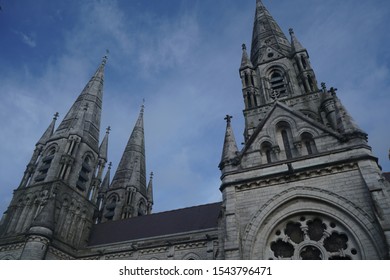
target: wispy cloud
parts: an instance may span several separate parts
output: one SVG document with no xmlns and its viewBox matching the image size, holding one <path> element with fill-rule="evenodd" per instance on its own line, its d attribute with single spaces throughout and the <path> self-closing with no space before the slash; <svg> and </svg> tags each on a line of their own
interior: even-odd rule
<svg viewBox="0 0 390 280">
<path fill-rule="evenodd" d="M 20 38 L 23 43 L 32 48 L 35 48 L 37 45 L 37 43 L 34 35 L 29 35 L 24 33 L 20 31 L 14 31 Z"/>
</svg>

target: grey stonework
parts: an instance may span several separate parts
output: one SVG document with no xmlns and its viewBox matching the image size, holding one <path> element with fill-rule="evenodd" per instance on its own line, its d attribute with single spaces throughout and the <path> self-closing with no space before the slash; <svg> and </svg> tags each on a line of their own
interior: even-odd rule
<svg viewBox="0 0 390 280">
<path fill-rule="evenodd" d="M 110 175 L 111 163 L 102 178 L 108 159 L 108 144 L 109 128 L 99 147 L 100 116 L 101 118 L 105 58 L 56 130 L 57 114 L 38 142 L 19 186 L 14 192 L 14 196 L 0 223 L 0 259 L 97 259 L 107 260 L 120 259 L 146 260 L 151 259 L 385 259 L 389 257 L 390 232 L 390 183 L 382 173 L 367 141 L 367 135 L 358 127 L 341 102 L 335 89 L 326 87 L 324 83 L 319 87 L 306 50 L 291 28 L 289 41 L 261 0 L 257 0 L 250 56 L 244 44 L 239 72 L 242 84 L 245 124 L 245 142 L 242 149 L 238 151 L 231 116 L 226 117 L 227 125 L 220 165 L 222 202 L 152 214 L 153 198 L 152 175 L 147 185 L 144 136 L 143 107 L 111 183 Z"/>
</svg>

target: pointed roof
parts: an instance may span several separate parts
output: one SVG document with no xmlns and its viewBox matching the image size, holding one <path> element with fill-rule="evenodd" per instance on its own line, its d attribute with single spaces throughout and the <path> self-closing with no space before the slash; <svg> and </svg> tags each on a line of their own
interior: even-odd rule
<svg viewBox="0 0 390 280">
<path fill-rule="evenodd" d="M 219 166 L 221 170 L 225 165 L 230 163 L 237 155 L 238 154 L 238 150 L 237 146 L 232 127 L 231 126 L 231 121 L 232 117 L 228 115 L 227 115 L 225 119 L 227 122 L 223 150 L 220 164 Z"/>
<path fill-rule="evenodd" d="M 108 169 L 104 178 L 101 185 L 101 191 L 105 192 L 109 189 L 110 181 L 110 172 L 112 164 L 111 161 L 108 165 Z"/>
<path fill-rule="evenodd" d="M 295 53 L 303 51 L 307 51 L 306 50 L 299 41 L 295 35 L 294 31 L 291 27 L 289 30 L 289 31 L 291 38 L 291 42 L 292 52 Z"/>
<path fill-rule="evenodd" d="M 256 5 L 256 10 L 252 37 L 251 58 L 252 64 L 256 66 L 261 63 L 260 59 L 265 53 L 268 47 L 269 47 L 286 56 L 288 56 L 291 50 L 291 46 L 285 35 L 277 23 L 271 15 L 264 5 L 261 0 L 257 0 Z"/>
<path fill-rule="evenodd" d="M 104 160 L 107 161 L 108 147 L 108 138 L 111 128 L 109 125 L 106 130 L 106 133 L 99 148 L 99 157 Z"/>
<path fill-rule="evenodd" d="M 356 135 L 361 136 L 364 138 L 368 137 L 367 136 L 367 132 L 366 134 L 357 124 L 353 118 L 348 112 L 337 96 L 336 93 L 336 89 L 332 88 L 330 90 L 333 96 L 335 101 L 336 119 L 337 119 L 338 131 L 347 135 Z"/>
<path fill-rule="evenodd" d="M 54 134 L 55 136 L 66 137 L 70 134 L 70 129 L 73 133 L 77 132 L 78 135 L 84 135 L 84 141 L 89 144 L 94 149 L 98 152 L 99 135 L 102 104 L 104 73 L 104 69 L 108 58 L 105 56 L 97 70 L 85 87 L 66 115 Z M 84 123 L 81 125 L 79 120 L 82 112 L 88 105 L 88 109 L 85 115 Z"/>
<path fill-rule="evenodd" d="M 129 139 L 111 184 L 111 188 L 124 188 L 128 186 L 132 186 L 137 188 L 140 192 L 146 195 L 146 179 L 145 154 L 144 131 L 143 115 L 144 111 L 144 106 L 142 105 L 140 113 L 136 123 L 132 132 Z"/>
<path fill-rule="evenodd" d="M 46 143 L 50 138 L 53 134 L 55 126 L 56 121 L 59 115 L 58 112 L 54 115 L 54 116 L 52 121 L 42 136 L 39 140 L 36 145 L 45 145 Z"/>
<path fill-rule="evenodd" d="M 153 172 L 151 172 L 149 181 L 147 189 L 147 195 L 148 201 L 152 203 L 153 205 L 153 174 L 154 176 Z"/>
<path fill-rule="evenodd" d="M 240 70 L 242 70 L 246 68 L 253 68 L 252 62 L 251 62 L 247 53 L 247 49 L 245 44 L 243 44 L 242 47 L 242 58 L 241 63 Z"/>
</svg>

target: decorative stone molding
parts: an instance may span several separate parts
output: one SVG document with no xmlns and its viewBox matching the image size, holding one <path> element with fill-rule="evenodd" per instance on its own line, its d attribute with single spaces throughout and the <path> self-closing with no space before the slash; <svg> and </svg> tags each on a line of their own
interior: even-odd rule
<svg viewBox="0 0 390 280">
<path fill-rule="evenodd" d="M 0 252 L 11 251 L 20 249 L 24 247 L 24 243 L 17 243 L 19 244 L 15 244 L 3 246 L 0 247 Z"/>
<path fill-rule="evenodd" d="M 286 183 L 299 181 L 323 176 L 356 170 L 358 169 L 357 163 L 346 163 L 348 164 L 343 164 L 321 168 L 313 170 L 309 170 L 286 175 L 285 174 L 256 181 L 235 186 L 236 192 L 259 188 L 282 184 Z"/>
<path fill-rule="evenodd" d="M 55 248 L 50 246 L 48 252 L 53 255 L 57 257 L 58 257 L 59 260 L 74 260 L 75 258 Z"/>
</svg>

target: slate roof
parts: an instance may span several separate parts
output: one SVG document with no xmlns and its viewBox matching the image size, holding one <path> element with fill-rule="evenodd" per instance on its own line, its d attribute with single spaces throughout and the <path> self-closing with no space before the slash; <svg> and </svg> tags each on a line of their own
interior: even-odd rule
<svg viewBox="0 0 390 280">
<path fill-rule="evenodd" d="M 218 218 L 221 207 L 221 202 L 197 206 L 188 208 L 180 209 L 143 216 L 136 217 L 124 220 L 102 223 L 93 226 L 89 242 L 89 246 L 101 245 L 127 241 L 145 238 L 157 237 L 166 235 L 177 234 L 200 230 L 212 229 L 218 227 Z"/>
</svg>

